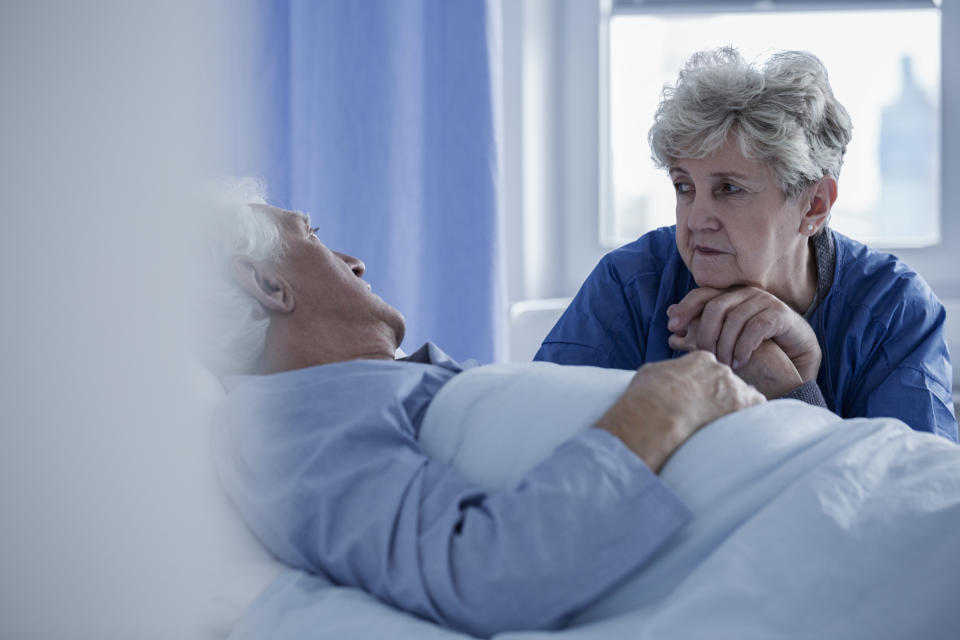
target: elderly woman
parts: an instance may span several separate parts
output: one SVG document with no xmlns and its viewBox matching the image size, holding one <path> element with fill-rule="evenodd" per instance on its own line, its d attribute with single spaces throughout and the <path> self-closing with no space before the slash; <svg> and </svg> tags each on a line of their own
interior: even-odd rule
<svg viewBox="0 0 960 640">
<path fill-rule="evenodd" d="M 746 63 L 734 48 L 696 53 L 683 68 L 675 86 L 665 88 L 649 137 L 655 163 L 668 171 L 676 193 L 676 226 L 655 230 L 604 257 L 543 343 L 535 359 L 564 363 L 631 369 L 648 362 L 673 358 L 690 349 L 708 349 L 771 397 L 789 395 L 825 406 L 843 417 L 893 416 L 913 427 L 957 441 L 957 426 L 951 399 L 951 363 L 943 335 L 945 309 L 921 277 L 892 255 L 875 251 L 828 228 L 831 208 L 837 198 L 840 169 L 852 129 L 848 114 L 833 95 L 823 64 L 808 52 L 785 52 L 774 55 L 760 68 Z"/>
</svg>

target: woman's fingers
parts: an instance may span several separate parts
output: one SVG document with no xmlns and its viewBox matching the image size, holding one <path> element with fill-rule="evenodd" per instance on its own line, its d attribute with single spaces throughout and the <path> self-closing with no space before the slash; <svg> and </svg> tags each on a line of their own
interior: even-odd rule
<svg viewBox="0 0 960 640">
<path fill-rule="evenodd" d="M 776 338 L 785 319 L 782 310 L 764 306 L 751 315 L 743 325 L 738 335 L 733 351 L 732 358 L 737 360 L 741 366 L 748 362 L 753 353 L 764 340 Z M 790 309 L 785 309 L 789 313 L 793 313 Z"/>
<path fill-rule="evenodd" d="M 751 296 L 728 311 L 717 343 L 716 358 L 736 369 L 746 364 L 751 357 L 754 351 L 762 342 L 764 338 L 753 333 L 744 331 L 756 317 L 767 310 L 763 300 L 758 296 Z"/>
<path fill-rule="evenodd" d="M 719 361 L 731 366 L 733 345 L 737 340 L 744 323 L 752 312 L 753 306 L 749 302 L 754 296 L 752 289 L 744 287 L 727 291 L 710 299 L 703 307 L 697 334 L 697 343 L 699 348 L 714 353 Z M 737 310 L 744 307 L 741 311 Z"/>
<path fill-rule="evenodd" d="M 693 290 L 679 302 L 668 308 L 668 327 L 673 333 L 669 341 L 671 348 L 686 350 L 700 349 L 714 353 L 718 361 L 736 368 L 744 366 L 764 340 L 774 340 L 792 360 L 805 381 L 815 378 L 819 367 L 820 353 L 815 334 L 807 322 L 778 298 L 763 290 L 753 287 L 739 287 L 726 290 L 703 288 Z"/>
<path fill-rule="evenodd" d="M 697 349 L 696 337 L 699 323 L 699 319 L 693 319 L 682 334 L 673 333 L 668 339 L 668 344 L 671 349 L 682 351 L 693 351 Z"/>
<path fill-rule="evenodd" d="M 762 299 L 764 307 L 744 324 L 734 351 L 734 358 L 748 357 L 765 340 L 769 339 L 774 341 L 792 361 L 805 382 L 816 379 L 821 359 L 821 352 L 816 335 L 809 323 L 801 316 L 780 300 L 771 294 L 759 290 L 758 299 Z"/>
<path fill-rule="evenodd" d="M 723 294 L 723 290 L 702 287 L 691 290 L 681 301 L 667 307 L 668 329 L 675 333 L 686 331 L 688 324 L 694 319 L 700 316 L 706 303 L 716 296 Z"/>
</svg>

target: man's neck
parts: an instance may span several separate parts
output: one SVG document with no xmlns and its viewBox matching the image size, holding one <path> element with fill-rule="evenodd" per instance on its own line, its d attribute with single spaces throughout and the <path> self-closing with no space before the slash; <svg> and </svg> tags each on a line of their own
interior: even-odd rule
<svg viewBox="0 0 960 640">
<path fill-rule="evenodd" d="M 276 327 L 272 322 L 267 334 L 264 348 L 259 364 L 259 373 L 268 374 L 360 359 L 394 360 L 396 346 L 390 336 L 371 336 L 367 339 L 355 343 L 347 341 L 328 339 L 320 332 L 312 332 L 289 330 L 284 327 Z"/>
</svg>

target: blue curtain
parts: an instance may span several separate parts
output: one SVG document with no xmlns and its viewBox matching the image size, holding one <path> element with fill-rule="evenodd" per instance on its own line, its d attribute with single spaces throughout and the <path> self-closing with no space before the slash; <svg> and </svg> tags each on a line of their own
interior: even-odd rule
<svg viewBox="0 0 960 640">
<path fill-rule="evenodd" d="M 308 212 L 320 227 L 319 236 L 329 247 L 363 258 L 372 288 L 406 316 L 408 331 L 402 348 L 409 352 L 431 339 L 457 359 L 475 358 L 485 363 L 505 359 L 505 307 L 498 212 L 498 151 L 494 104 L 495 75 L 500 56 L 496 21 L 486 0 L 288 0 L 253 3 L 254 27 L 243 43 L 253 54 L 253 92 L 246 107 L 252 108 L 254 132 L 244 132 L 258 139 L 253 156 L 237 160 L 238 172 L 264 177 L 272 204 Z"/>
</svg>

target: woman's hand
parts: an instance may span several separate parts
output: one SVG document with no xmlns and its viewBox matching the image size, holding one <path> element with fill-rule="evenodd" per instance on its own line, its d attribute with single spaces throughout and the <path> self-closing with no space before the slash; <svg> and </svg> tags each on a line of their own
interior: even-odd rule
<svg viewBox="0 0 960 640">
<path fill-rule="evenodd" d="M 791 361 L 803 382 L 815 380 L 819 369 L 821 354 L 816 336 L 806 320 L 773 295 L 756 287 L 741 287 L 723 290 L 701 287 L 691 291 L 681 301 L 667 308 L 668 327 L 673 334 L 669 340 L 670 348 L 688 350 L 692 347 L 714 353 L 717 359 L 737 370 L 745 367 L 764 340 L 772 340 Z"/>
<path fill-rule="evenodd" d="M 770 340 L 764 340 L 752 354 L 748 362 L 734 371 L 741 379 L 758 390 L 769 400 L 780 398 L 803 384 L 801 377 L 795 366 L 779 346 Z M 684 351 L 696 351 L 696 335 L 700 319 L 694 319 L 689 325 L 685 336 L 671 335 L 669 342 L 671 348 Z"/>
</svg>

